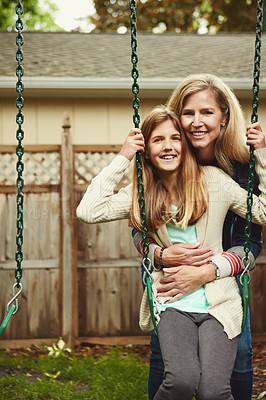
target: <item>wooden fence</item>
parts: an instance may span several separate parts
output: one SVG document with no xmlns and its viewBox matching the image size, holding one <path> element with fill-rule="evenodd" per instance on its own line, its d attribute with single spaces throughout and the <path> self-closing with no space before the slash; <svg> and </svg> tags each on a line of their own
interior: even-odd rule
<svg viewBox="0 0 266 400">
<path fill-rule="evenodd" d="M 23 275 L 22 279 L 23 291 L 19 299 L 19 311 L 13 317 L 1 337 L 0 344 L 10 345 L 13 341 L 38 339 L 53 340 L 61 336 L 71 345 L 91 337 L 122 336 L 143 336 L 138 326 L 138 313 L 142 290 L 140 271 L 140 258 L 137 254 L 131 239 L 131 231 L 126 220 L 94 225 L 87 225 L 78 221 L 75 215 L 76 207 L 90 181 L 115 155 L 121 146 L 76 146 L 71 144 L 70 125 L 67 119 L 63 123 L 62 146 L 25 146 L 24 164 L 25 162 L 24 212 Z M 11 297 L 11 289 L 15 282 L 16 222 L 16 166 L 15 146 L 0 146 L 0 291 L 1 295 L 0 318 L 4 318 L 6 306 Z M 252 273 L 252 282 L 250 286 L 250 306 L 253 333 L 266 333 L 265 309 L 266 301 L 266 245 L 259 259 L 256 268 Z M 122 186 L 128 182 L 130 171 L 127 171 Z"/>
</svg>

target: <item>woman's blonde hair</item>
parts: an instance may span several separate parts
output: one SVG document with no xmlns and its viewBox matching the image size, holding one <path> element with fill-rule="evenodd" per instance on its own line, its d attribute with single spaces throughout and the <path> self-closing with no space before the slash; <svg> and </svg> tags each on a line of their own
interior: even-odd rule
<svg viewBox="0 0 266 400">
<path fill-rule="evenodd" d="M 208 89 L 212 91 L 221 110 L 223 116 L 226 117 L 226 122 L 225 127 L 222 127 L 220 134 L 217 139 L 215 145 L 214 154 L 219 164 L 228 174 L 233 175 L 233 170 L 232 161 L 235 160 L 243 163 L 247 163 L 249 159 L 249 154 L 247 146 L 245 142 L 245 136 L 246 126 L 245 121 L 241 107 L 236 97 L 229 87 L 219 78 L 214 75 L 208 74 L 195 74 L 189 76 L 179 84 L 170 97 L 167 103 L 167 106 L 175 111 L 180 117 L 184 106 L 188 96 L 197 92 Z"/>
<path fill-rule="evenodd" d="M 177 212 L 175 217 L 178 224 L 185 228 L 190 224 L 194 224 L 200 219 L 207 209 L 208 198 L 206 192 L 205 180 L 201 168 L 197 163 L 191 149 L 191 145 L 189 145 L 182 130 L 178 117 L 174 111 L 165 106 L 161 106 L 155 108 L 150 112 L 142 123 L 141 130 L 145 140 L 146 148 L 150 137 L 155 128 L 163 122 L 168 120 L 172 121 L 175 127 L 181 134 L 182 150 L 181 158 L 182 160 L 178 173 L 177 183 L 178 191 L 177 195 L 179 204 Z M 171 209 L 171 201 L 170 194 L 164 186 L 158 175 L 156 170 L 151 163 L 146 152 L 141 154 L 142 164 L 145 204 L 147 227 L 148 231 L 153 232 L 157 231 L 160 226 L 170 220 L 172 216 Z M 133 191 L 130 223 L 137 231 L 142 231 L 140 214 L 136 163 L 133 175 Z"/>
</svg>

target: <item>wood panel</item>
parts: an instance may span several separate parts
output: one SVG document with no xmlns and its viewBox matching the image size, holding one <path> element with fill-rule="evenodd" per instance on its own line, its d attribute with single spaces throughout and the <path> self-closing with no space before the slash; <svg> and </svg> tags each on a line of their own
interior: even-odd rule
<svg viewBox="0 0 266 400">
<path fill-rule="evenodd" d="M 60 226 L 59 195 L 58 193 L 51 192 L 43 194 L 30 194 L 24 195 L 24 211 L 23 250 L 23 255 L 25 260 L 30 259 L 53 259 L 59 257 L 59 243 L 60 239 L 59 230 Z M 1 228 L 0 243 L 0 260 L 12 260 L 15 258 L 16 246 L 16 214 L 17 210 L 16 203 L 16 194 L 0 194 L 0 224 Z"/>
<path fill-rule="evenodd" d="M 69 346 L 73 346 L 78 334 L 78 305 L 77 282 L 77 258 L 75 228 L 75 221 L 73 217 L 75 212 L 75 208 L 73 192 L 74 180 L 74 158 L 70 130 L 70 123 L 69 118 L 66 114 L 63 122 L 62 143 L 60 156 L 61 172 L 61 186 L 60 209 L 61 213 L 60 226 L 61 241 L 60 242 L 60 254 L 61 284 L 62 328 L 62 337 Z"/>
<path fill-rule="evenodd" d="M 19 297 L 19 311 L 11 319 L 0 339 L 10 339 L 47 338 L 60 336 L 60 328 L 59 317 L 60 313 L 59 302 L 59 225 L 59 197 L 58 193 L 51 192 L 42 194 L 24 194 L 24 219 L 22 277 L 23 292 Z M 1 311 L 0 318 L 4 318 L 7 303 L 12 297 L 12 288 L 16 281 L 14 275 L 16 264 L 15 260 L 16 244 L 16 194 L 0 194 L 0 224 L 1 228 L 0 243 L 0 275 Z"/>
<path fill-rule="evenodd" d="M 30 267 L 28 263 L 28 268 L 23 270 L 23 276 L 22 281 L 23 289 L 22 293 L 19 297 L 19 309 L 17 313 L 11 317 L 10 322 L 1 336 L 1 340 L 8 339 L 17 339 L 40 338 L 44 337 L 48 338 L 60 336 L 59 313 L 60 313 L 59 304 L 59 268 L 50 268 L 43 260 L 42 266 L 36 269 L 33 262 Z M 0 266 L 0 270 L 1 316 L 2 320 L 6 312 L 6 306 L 8 302 L 12 297 L 12 288 L 15 283 L 14 270 L 7 269 Z"/>
<path fill-rule="evenodd" d="M 0 222 L 1 226 L 0 243 L 0 260 L 4 260 L 5 259 L 6 249 L 6 220 L 5 216 L 6 210 L 6 196 L 0 194 Z"/>
<path fill-rule="evenodd" d="M 16 250 L 16 215 L 17 211 L 16 204 L 16 196 L 14 195 L 7 195 L 6 198 L 6 206 L 4 214 L 3 212 L 4 223 L 3 221 L 3 226 L 5 226 L 5 232 L 1 233 L 4 234 L 6 239 L 6 245 L 5 254 L 3 254 L 1 258 L 4 257 L 4 259 L 14 259 Z M 1 225 L 2 227 L 2 222 Z"/>
<path fill-rule="evenodd" d="M 128 220 L 120 220 L 106 223 L 92 224 L 84 224 L 83 222 L 77 221 L 78 249 L 78 259 L 81 260 L 100 261 L 98 260 L 118 259 L 123 258 L 123 259 L 135 257 L 139 254 L 134 246 L 131 234 L 131 229 L 128 225 Z"/>
<path fill-rule="evenodd" d="M 24 147 L 24 151 L 27 152 L 31 153 L 44 152 L 58 152 L 60 149 L 60 145 L 27 145 L 27 143 Z M 15 145 L 0 145 L 0 153 L 7 153 L 16 154 L 16 152 L 17 144 Z"/>
<path fill-rule="evenodd" d="M 141 297 L 142 297 L 142 288 L 140 274 L 139 260 L 133 259 L 127 260 L 126 264 L 132 266 L 123 266 L 123 260 L 117 261 L 117 266 L 101 266 L 100 261 L 98 265 L 85 263 L 78 269 L 79 281 L 79 336 L 95 336 L 140 335 L 141 332 L 138 326 L 138 315 Z"/>
<path fill-rule="evenodd" d="M 266 272 L 266 264 L 257 264 L 255 268 L 251 273 L 250 294 L 250 300 L 249 304 L 250 306 L 251 324 L 252 332 L 257 333 L 266 333 Z"/>
</svg>

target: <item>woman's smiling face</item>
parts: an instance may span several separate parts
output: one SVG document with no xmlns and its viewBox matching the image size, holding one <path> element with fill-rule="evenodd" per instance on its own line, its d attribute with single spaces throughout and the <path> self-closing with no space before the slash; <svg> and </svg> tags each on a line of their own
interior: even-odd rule
<svg viewBox="0 0 266 400">
<path fill-rule="evenodd" d="M 181 123 L 187 138 L 195 149 L 199 150 L 204 149 L 209 151 L 207 152 L 213 152 L 214 150 L 215 143 L 220 133 L 222 125 L 226 123 L 227 117 L 222 115 L 222 112 L 216 100 L 214 93 L 209 89 L 205 89 L 189 95 L 185 101 L 181 115 Z"/>
<path fill-rule="evenodd" d="M 157 171 L 157 172 L 161 179 L 166 174 L 176 174 L 181 163 L 182 153 L 181 155 L 182 148 L 181 137 L 180 133 L 176 128 L 172 120 L 168 119 L 157 126 L 152 132 L 147 144 L 147 154 L 150 160 L 150 161 Z"/>
</svg>

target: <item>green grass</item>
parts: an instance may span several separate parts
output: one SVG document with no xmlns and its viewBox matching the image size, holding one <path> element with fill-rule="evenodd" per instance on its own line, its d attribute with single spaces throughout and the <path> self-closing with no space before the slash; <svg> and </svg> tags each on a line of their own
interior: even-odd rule
<svg viewBox="0 0 266 400">
<path fill-rule="evenodd" d="M 110 355 L 97 358 L 93 358 L 88 354 L 72 357 L 74 358 L 67 357 L 51 358 L 43 354 L 31 357 L 27 356 L 13 356 L 0 351 L 0 400 L 80 400 L 84 399 L 89 400 L 147 400 L 147 390 L 148 368 L 142 361 L 138 360 L 132 355 L 123 356 L 122 352 L 118 351 L 113 351 Z"/>
<path fill-rule="evenodd" d="M 95 358 L 90 355 L 90 349 L 75 356 L 61 356 L 57 358 L 48 357 L 46 350 L 36 353 L 27 351 L 13 355 L 0 350 L 0 400 L 148 400 L 147 390 L 148 372 L 149 366 L 131 354 L 124 355 L 122 351 L 114 350 L 109 354 Z"/>
</svg>

